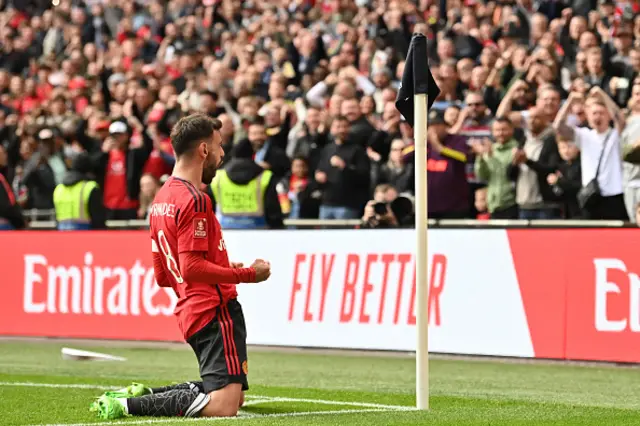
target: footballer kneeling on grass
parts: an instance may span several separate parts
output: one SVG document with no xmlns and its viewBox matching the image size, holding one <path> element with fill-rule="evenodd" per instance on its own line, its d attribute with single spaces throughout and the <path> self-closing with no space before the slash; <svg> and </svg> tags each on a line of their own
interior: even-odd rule
<svg viewBox="0 0 640 426">
<path fill-rule="evenodd" d="M 210 184 L 224 156 L 219 121 L 202 114 L 194 114 L 180 120 L 173 128 L 171 138 L 176 157 L 174 172 L 155 197 L 150 214 L 150 226 L 155 278 L 160 286 L 172 287 L 179 299 L 175 311 L 179 326 L 186 340 L 194 350 L 199 363 L 201 381 L 154 388 L 135 383 L 123 389 L 104 393 L 90 407 L 101 419 L 117 419 L 128 415 L 143 416 L 227 417 L 236 415 L 244 400 L 244 391 L 248 389 L 247 372 L 246 328 L 241 306 L 237 300 L 236 284 L 262 282 L 270 277 L 270 263 L 259 259 L 248 268 L 229 262 L 220 226 L 214 213 L 209 197 L 198 189 L 201 183 Z"/>
</svg>

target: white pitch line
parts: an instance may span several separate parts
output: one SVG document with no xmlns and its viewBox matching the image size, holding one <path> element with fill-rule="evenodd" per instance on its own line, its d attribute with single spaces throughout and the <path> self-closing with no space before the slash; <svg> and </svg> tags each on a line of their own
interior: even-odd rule
<svg viewBox="0 0 640 426">
<path fill-rule="evenodd" d="M 317 399 L 291 398 L 287 397 L 275 397 L 252 395 L 252 397 L 262 399 L 268 400 L 271 402 L 297 402 L 319 404 L 328 405 L 347 406 L 371 408 L 384 409 L 382 410 L 405 411 L 409 411 L 416 410 L 416 408 L 407 406 L 391 405 L 359 402 L 341 401 L 337 401 Z"/>
<path fill-rule="evenodd" d="M 154 424 L 176 422 L 176 421 L 185 422 L 207 422 L 231 420 L 243 420 L 254 417 L 251 415 L 246 415 L 235 417 L 221 417 L 181 418 L 168 418 L 126 421 L 83 423 L 68 424 L 66 423 L 59 424 L 33 425 L 34 426 L 100 426 L 146 424 Z M 343 410 L 323 411 L 301 412 L 266 414 L 255 417 L 264 418 L 280 418 L 289 417 L 333 415 L 363 413 L 382 412 L 395 411 L 386 409 L 361 409 Z"/>
<path fill-rule="evenodd" d="M 105 390 L 118 389 L 118 387 L 90 384 L 53 384 L 45 383 L 23 382 L 0 382 L 0 386 L 7 386 L 30 387 L 53 388 L 65 388 L 88 389 L 94 389 Z"/>
</svg>

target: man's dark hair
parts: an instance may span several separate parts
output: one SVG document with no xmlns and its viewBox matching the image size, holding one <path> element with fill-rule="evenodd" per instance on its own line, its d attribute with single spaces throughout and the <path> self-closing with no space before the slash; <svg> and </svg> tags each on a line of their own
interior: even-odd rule
<svg viewBox="0 0 640 426">
<path fill-rule="evenodd" d="M 250 119 L 249 125 L 254 125 L 265 126 L 265 122 L 263 117 L 257 116 L 259 117 L 256 117 L 251 120 Z"/>
<path fill-rule="evenodd" d="M 505 123 L 509 125 L 509 126 L 513 126 L 513 125 L 510 119 L 504 116 L 499 116 L 494 119 L 494 123 Z"/>
<path fill-rule="evenodd" d="M 217 102 L 219 98 L 217 93 L 209 90 L 203 90 L 198 94 L 201 96 L 208 96 L 212 98 L 214 102 Z"/>
<path fill-rule="evenodd" d="M 339 115 L 335 117 L 333 121 L 341 121 L 346 122 L 348 123 L 349 121 L 347 117 L 343 115 Z"/>
<path fill-rule="evenodd" d="M 306 164 L 308 165 L 309 163 L 309 158 L 306 156 L 301 154 L 297 154 L 293 156 L 292 161 L 298 160 L 302 161 Z"/>
<path fill-rule="evenodd" d="M 222 126 L 219 120 L 200 113 L 196 113 L 182 118 L 176 123 L 171 132 L 171 141 L 176 157 L 180 156 L 191 151 L 199 142 L 212 136 L 215 131 L 219 131 Z"/>
</svg>

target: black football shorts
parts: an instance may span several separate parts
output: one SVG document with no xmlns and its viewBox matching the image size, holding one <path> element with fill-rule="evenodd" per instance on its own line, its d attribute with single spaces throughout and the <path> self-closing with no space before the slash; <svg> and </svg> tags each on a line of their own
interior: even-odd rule
<svg viewBox="0 0 640 426">
<path fill-rule="evenodd" d="M 236 383 L 242 384 L 242 390 L 248 390 L 247 376 L 248 372 L 246 340 L 247 335 L 245 321 L 241 305 L 236 299 L 232 299 L 226 305 L 217 307 L 214 319 L 187 340 L 195 352 L 198 361 L 205 394 L 222 388 L 229 384 Z"/>
</svg>

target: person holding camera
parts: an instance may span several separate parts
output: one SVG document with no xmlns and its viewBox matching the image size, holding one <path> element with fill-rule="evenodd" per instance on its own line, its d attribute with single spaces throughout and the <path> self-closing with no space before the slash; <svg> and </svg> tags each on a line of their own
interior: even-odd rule
<svg viewBox="0 0 640 426">
<path fill-rule="evenodd" d="M 396 188 L 389 184 L 379 184 L 374 191 L 374 198 L 367 203 L 362 220 L 362 228 L 394 228 L 408 226 L 412 226 L 413 222 L 413 203 L 411 199 L 403 196 L 399 196 Z"/>
</svg>

